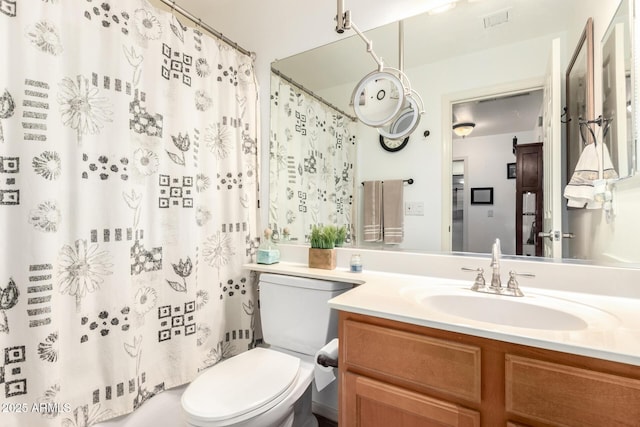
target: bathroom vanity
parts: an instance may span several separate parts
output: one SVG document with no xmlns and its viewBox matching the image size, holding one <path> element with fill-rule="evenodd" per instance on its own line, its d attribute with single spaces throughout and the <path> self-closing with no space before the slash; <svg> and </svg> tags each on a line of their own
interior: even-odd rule
<svg viewBox="0 0 640 427">
<path fill-rule="evenodd" d="M 427 425 L 450 426 L 543 426 L 554 425 L 585 426 L 633 426 L 640 420 L 640 367 L 505 342 L 341 311 L 339 327 L 340 345 L 340 426 L 423 426 Z"/>
<path fill-rule="evenodd" d="M 635 426 L 640 418 L 640 334 L 639 299 L 635 291 L 614 295 L 599 295 L 582 280 L 584 292 L 571 289 L 573 281 L 556 289 L 529 286 L 532 282 L 521 283 L 525 297 L 482 294 L 470 290 L 473 281 L 444 278 L 440 275 L 413 275 L 368 271 L 355 275 L 343 270 L 321 271 L 298 264 L 282 263 L 275 266 L 250 265 L 253 270 L 348 281 L 359 286 L 329 301 L 330 306 L 339 311 L 339 420 L 341 426 L 510 426 Z M 538 277 L 554 269 L 547 264 Z M 457 277 L 452 269 L 448 277 Z"/>
</svg>

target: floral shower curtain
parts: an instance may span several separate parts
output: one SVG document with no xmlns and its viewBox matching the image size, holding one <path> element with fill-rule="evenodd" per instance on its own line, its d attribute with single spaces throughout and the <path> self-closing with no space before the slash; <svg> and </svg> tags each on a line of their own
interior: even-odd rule
<svg viewBox="0 0 640 427">
<path fill-rule="evenodd" d="M 291 238 L 303 243 L 308 241 L 312 225 L 329 224 L 348 227 L 347 244 L 354 233 L 353 220 L 354 163 L 356 155 L 356 123 L 322 102 L 300 90 L 272 72 L 271 79 L 271 122 L 270 149 L 270 200 L 269 223 L 280 236 L 286 227 L 289 231 Z"/>
<path fill-rule="evenodd" d="M 251 276 L 240 265 L 251 260 L 257 247 L 257 92 L 252 59 L 182 23 L 172 15 L 155 9 L 145 0 L 0 0 L 0 237 L 2 241 L 0 275 L 0 426 L 82 426 L 132 411 L 159 392 L 192 380 L 199 370 L 246 349 L 252 346 L 256 297 Z"/>
</svg>

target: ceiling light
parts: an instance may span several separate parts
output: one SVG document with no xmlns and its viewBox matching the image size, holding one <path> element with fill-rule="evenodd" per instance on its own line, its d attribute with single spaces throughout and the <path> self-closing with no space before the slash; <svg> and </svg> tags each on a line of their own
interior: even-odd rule
<svg viewBox="0 0 640 427">
<path fill-rule="evenodd" d="M 462 123 L 457 123 L 453 125 L 453 131 L 456 135 L 464 138 L 465 137 L 469 135 L 473 130 L 475 126 L 475 123 L 469 122 L 466 122 Z"/>
</svg>

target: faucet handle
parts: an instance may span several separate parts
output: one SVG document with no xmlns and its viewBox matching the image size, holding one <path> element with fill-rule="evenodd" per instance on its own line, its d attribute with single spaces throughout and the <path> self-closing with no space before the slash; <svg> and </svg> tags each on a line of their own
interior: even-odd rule
<svg viewBox="0 0 640 427">
<path fill-rule="evenodd" d="M 508 292 L 512 293 L 516 296 L 524 296 L 523 292 L 519 289 L 519 285 L 516 279 L 516 276 L 524 277 L 528 277 L 530 278 L 535 277 L 535 274 L 529 273 L 519 273 L 512 270 L 509 273 L 509 279 L 507 284 L 507 288 Z"/>
<path fill-rule="evenodd" d="M 471 290 L 476 291 L 486 286 L 486 282 L 483 275 L 485 269 L 481 268 L 477 268 L 473 269 L 473 268 L 462 267 L 461 270 L 466 271 L 472 272 L 476 272 L 478 273 L 476 277 L 473 285 L 471 289 Z"/>
</svg>

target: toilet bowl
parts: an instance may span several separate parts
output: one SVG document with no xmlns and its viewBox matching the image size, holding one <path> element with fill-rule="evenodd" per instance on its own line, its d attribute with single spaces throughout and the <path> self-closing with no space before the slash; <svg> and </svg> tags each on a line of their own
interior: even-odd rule
<svg viewBox="0 0 640 427">
<path fill-rule="evenodd" d="M 272 349 L 256 348 L 217 364 L 201 373 L 187 388 L 182 396 L 181 402 L 187 425 L 197 427 L 236 426 L 240 427 L 293 426 L 294 405 L 311 385 L 313 378 L 313 365 L 298 358 Z M 318 426 L 315 419 L 310 419 L 302 424 L 308 427 Z"/>
<path fill-rule="evenodd" d="M 318 423 L 312 413 L 314 354 L 329 341 L 337 336 L 337 314 L 328 307 L 327 301 L 351 288 L 351 284 L 269 274 L 262 274 L 260 280 L 260 293 L 262 329 L 266 348 L 258 347 L 223 361 L 203 371 L 186 389 L 181 398 L 183 414 L 187 425 L 194 427 L 317 427 Z"/>
</svg>

